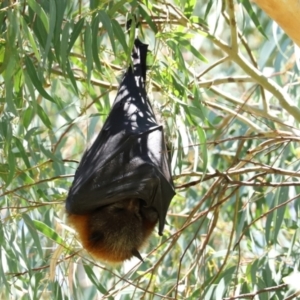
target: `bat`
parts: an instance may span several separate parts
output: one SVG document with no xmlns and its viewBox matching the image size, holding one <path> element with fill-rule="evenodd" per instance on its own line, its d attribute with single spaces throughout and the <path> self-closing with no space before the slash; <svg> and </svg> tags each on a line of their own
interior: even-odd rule
<svg viewBox="0 0 300 300">
<path fill-rule="evenodd" d="M 146 79 L 146 62 L 148 47 L 136 37 L 132 54 L 132 63 L 124 75 L 110 112 L 100 132 L 92 146 L 85 152 L 76 171 L 73 182 L 66 200 L 66 210 L 69 224 L 76 230 L 83 247 L 95 258 L 109 262 L 116 263 L 129 259 L 135 256 L 142 260 L 139 251 L 144 245 L 158 222 L 158 231 L 161 236 L 168 208 L 175 192 L 170 170 L 167 148 L 165 143 L 163 127 L 157 123 L 154 113 L 146 93 L 145 85 Z"/>
</svg>

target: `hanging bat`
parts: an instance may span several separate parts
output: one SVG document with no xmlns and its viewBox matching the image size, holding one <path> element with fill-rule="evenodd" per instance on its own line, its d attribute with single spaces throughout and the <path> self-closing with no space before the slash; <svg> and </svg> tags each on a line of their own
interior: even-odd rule
<svg viewBox="0 0 300 300">
<path fill-rule="evenodd" d="M 139 250 L 144 245 L 158 221 L 158 231 L 161 236 L 164 227 L 166 214 L 171 200 L 175 194 L 169 164 L 163 129 L 157 122 L 145 90 L 147 45 L 142 43 L 139 39 L 135 39 L 132 56 L 133 62 L 126 72 L 120 85 L 116 99 L 100 133 L 93 144 L 84 154 L 76 172 L 74 180 L 66 200 L 66 208 L 69 223 L 74 227 L 84 248 L 92 255 L 99 259 L 110 262 L 120 262 L 131 258 L 135 256 L 142 260 Z"/>
</svg>

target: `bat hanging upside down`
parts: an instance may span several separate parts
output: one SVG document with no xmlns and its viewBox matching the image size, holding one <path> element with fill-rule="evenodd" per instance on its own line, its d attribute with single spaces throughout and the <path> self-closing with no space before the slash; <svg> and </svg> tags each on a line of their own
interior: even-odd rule
<svg viewBox="0 0 300 300">
<path fill-rule="evenodd" d="M 164 139 L 163 127 L 158 125 L 145 91 L 147 46 L 136 38 L 132 55 L 133 61 L 133 69 L 131 65 L 124 76 L 110 113 L 103 127 L 94 143 L 84 154 L 76 172 L 74 180 L 66 200 L 66 209 L 68 216 L 68 221 L 75 229 L 84 248 L 96 258 L 109 262 L 121 262 L 135 256 L 142 260 L 139 251 L 153 230 L 157 222 L 159 223 L 159 234 L 162 235 L 166 214 L 171 200 L 175 193 L 168 160 L 168 155 Z"/>
</svg>

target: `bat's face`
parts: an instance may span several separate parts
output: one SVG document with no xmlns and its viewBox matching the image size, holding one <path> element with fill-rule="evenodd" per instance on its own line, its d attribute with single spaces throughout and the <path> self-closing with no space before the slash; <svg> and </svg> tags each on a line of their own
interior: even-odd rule
<svg viewBox="0 0 300 300">
<path fill-rule="evenodd" d="M 124 261 L 135 256 L 142 259 L 138 251 L 145 243 L 147 239 L 153 230 L 158 220 L 158 214 L 153 208 L 145 207 L 142 200 L 134 198 L 122 200 L 110 205 L 105 206 L 88 215 L 79 216 L 70 214 L 68 218 L 70 222 L 79 234 L 79 237 L 84 247 L 94 256 L 99 259 L 115 263 Z"/>
</svg>

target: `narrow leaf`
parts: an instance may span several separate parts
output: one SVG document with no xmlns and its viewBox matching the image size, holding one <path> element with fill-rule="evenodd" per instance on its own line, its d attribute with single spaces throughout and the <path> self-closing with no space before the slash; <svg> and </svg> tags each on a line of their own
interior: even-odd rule
<svg viewBox="0 0 300 300">
<path fill-rule="evenodd" d="M 115 45 L 114 36 L 112 25 L 110 19 L 107 14 L 103 11 L 102 10 L 98 12 L 99 17 L 101 22 L 102 22 L 103 26 L 106 30 L 110 39 L 113 50 L 116 56 L 116 49 Z"/>
<path fill-rule="evenodd" d="M 94 273 L 92 269 L 89 265 L 84 265 L 84 267 L 86 274 L 91 281 L 102 294 L 107 294 L 107 290 L 105 289 L 103 285 L 100 284 L 99 280 Z"/>
<path fill-rule="evenodd" d="M 264 37 L 267 38 L 267 37 L 264 31 L 262 26 L 259 21 L 255 13 L 249 0 L 239 0 L 240 4 L 241 2 L 250 17 L 253 22 L 258 30 L 259 30 Z"/>
<path fill-rule="evenodd" d="M 54 101 L 50 95 L 46 92 L 41 83 L 38 77 L 34 66 L 31 60 L 28 56 L 25 56 L 25 63 L 27 72 L 33 84 L 41 95 L 45 98 L 53 102 L 55 102 Z"/>
<path fill-rule="evenodd" d="M 123 48 L 125 53 L 128 53 L 128 47 L 125 36 L 124 31 L 116 20 L 112 20 L 112 24 L 113 30 L 117 40 L 119 41 Z"/>
<path fill-rule="evenodd" d="M 59 234 L 43 222 L 37 220 L 33 220 L 32 223 L 34 225 L 35 229 L 42 233 L 45 236 L 52 240 L 58 244 L 62 245 L 63 247 L 68 248 L 63 239 Z"/>
<path fill-rule="evenodd" d="M 46 59 L 46 58 L 50 49 L 53 36 L 54 36 L 54 32 L 56 20 L 56 6 L 55 1 L 49 1 L 50 7 L 50 12 L 49 21 L 50 21 L 49 25 L 49 29 L 46 42 L 45 48 L 43 56 L 44 60 L 44 64 Z"/>
<path fill-rule="evenodd" d="M 84 34 L 84 44 L 86 60 L 87 75 L 87 79 L 89 83 L 90 81 L 93 64 L 92 47 L 91 48 L 92 43 L 91 38 L 92 35 L 90 25 L 88 24 L 86 24 L 86 26 Z"/>
<path fill-rule="evenodd" d="M 72 33 L 70 37 L 70 40 L 68 44 L 68 52 L 70 52 L 75 42 L 79 35 L 82 31 L 82 30 L 84 23 L 84 18 L 83 18 L 79 20 L 74 26 Z"/>
<path fill-rule="evenodd" d="M 99 59 L 98 52 L 99 52 L 98 39 L 99 22 L 99 16 L 97 15 L 92 21 L 91 27 L 92 29 L 92 47 L 93 59 L 98 70 L 101 71 L 101 63 Z"/>
<path fill-rule="evenodd" d="M 26 213 L 22 214 L 23 219 L 34 241 L 34 244 L 37 249 L 38 253 L 39 253 L 40 257 L 43 257 L 43 253 L 42 248 L 40 243 L 40 239 L 37 233 L 34 222 L 33 221 Z"/>
<path fill-rule="evenodd" d="M 37 104 L 37 113 L 43 123 L 50 129 L 52 128 L 52 125 L 50 120 L 47 114 L 39 104 Z"/>
</svg>

